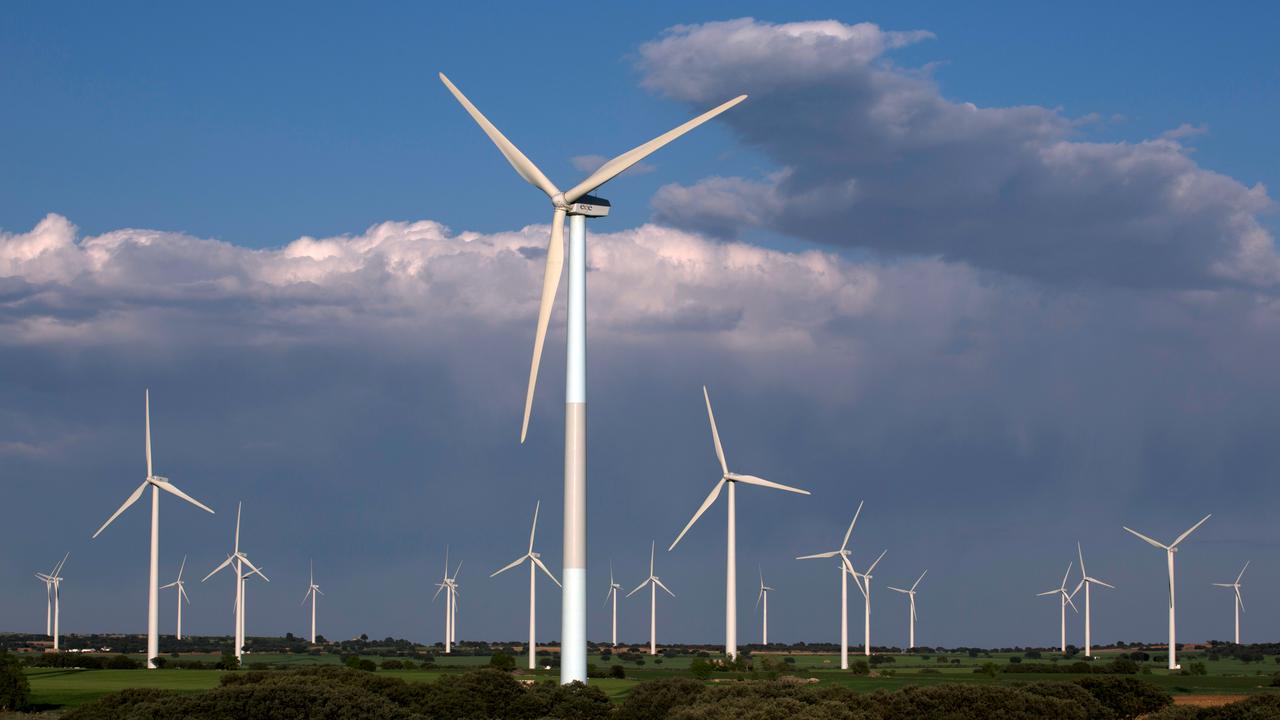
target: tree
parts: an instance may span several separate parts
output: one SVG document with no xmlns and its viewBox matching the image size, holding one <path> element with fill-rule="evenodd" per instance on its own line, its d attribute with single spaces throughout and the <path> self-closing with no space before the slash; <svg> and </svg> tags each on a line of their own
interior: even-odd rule
<svg viewBox="0 0 1280 720">
<path fill-rule="evenodd" d="M 26 677 L 17 659 L 7 652 L 0 652 L 0 712 L 17 711 L 25 709 L 29 702 L 30 688 Z"/>
<path fill-rule="evenodd" d="M 490 658 L 489 667 L 506 671 L 514 671 L 516 667 L 515 658 L 503 652 L 495 652 Z"/>
</svg>

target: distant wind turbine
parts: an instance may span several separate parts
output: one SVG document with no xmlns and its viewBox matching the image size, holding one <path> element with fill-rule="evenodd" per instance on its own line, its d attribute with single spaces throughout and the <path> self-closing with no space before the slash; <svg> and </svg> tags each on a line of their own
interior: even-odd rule
<svg viewBox="0 0 1280 720">
<path fill-rule="evenodd" d="M 651 616 L 650 655 L 656 655 L 656 589 L 660 587 L 662 589 L 674 598 L 674 593 L 661 582 L 654 572 L 654 552 L 657 544 L 651 541 L 651 556 L 649 576 L 642 583 L 625 596 L 629 597 L 648 585 L 651 591 Z"/>
<path fill-rule="evenodd" d="M 612 561 L 610 560 L 610 580 L 609 589 L 605 598 L 606 605 L 612 599 L 612 605 L 611 646 L 617 647 L 617 607 L 618 593 L 623 587 L 615 581 L 613 572 Z"/>
<path fill-rule="evenodd" d="M 1085 607 L 1084 617 L 1085 637 L 1084 655 L 1091 658 L 1091 620 L 1090 597 L 1090 585 L 1095 584 L 1114 589 L 1114 586 L 1090 576 L 1086 573 L 1081 544 L 1078 541 L 1078 551 L 1081 573 L 1081 581 L 1071 593 L 1072 597 L 1083 587 L 1084 591 Z"/>
<path fill-rule="evenodd" d="M 1178 545 L 1213 515 L 1209 514 L 1179 536 L 1171 544 L 1166 545 L 1127 527 L 1123 529 L 1155 547 L 1165 550 L 1167 558 L 1168 584 L 1169 604 L 1168 629 L 1169 633 L 1168 648 L 1168 666 L 1170 670 L 1181 669 L 1176 660 L 1176 605 L 1175 582 L 1175 567 L 1174 558 Z"/>
<path fill-rule="evenodd" d="M 1048 596 L 1053 595 L 1059 597 L 1061 608 L 1061 652 L 1065 655 L 1067 646 L 1066 635 L 1066 609 L 1069 604 L 1077 613 L 1078 611 L 1072 600 L 1073 593 L 1068 593 L 1066 589 L 1066 584 L 1072 568 L 1075 562 L 1070 562 L 1061 584 L 1060 587 L 1045 592 L 1037 593 L 1037 596 Z"/>
<path fill-rule="evenodd" d="M 120 515 L 138 500 L 149 486 L 151 490 L 151 536 L 148 605 L 148 622 L 147 669 L 157 668 L 154 662 L 159 653 L 158 627 L 159 553 L 159 492 L 163 490 L 211 514 L 213 510 L 181 491 L 166 478 L 154 474 L 152 464 L 151 437 L 149 415 L 149 389 L 144 394 L 146 410 L 145 421 L 147 475 L 143 483 L 131 494 L 114 514 L 92 535 L 94 539 Z"/>
<path fill-rule="evenodd" d="M 853 529 L 863 506 L 861 501 L 839 549 L 832 551 L 797 557 L 796 560 L 814 559 L 839 558 L 838 567 L 841 583 L 840 621 L 841 629 L 841 669 L 848 669 L 848 638 L 847 631 L 848 627 L 847 610 L 847 580 L 850 574 L 854 573 L 853 567 L 848 558 L 850 552 L 847 547 Z"/>
<path fill-rule="evenodd" d="M 436 584 L 437 590 L 433 598 L 433 603 L 442 591 L 446 591 L 445 611 L 445 627 L 444 650 L 445 654 L 451 654 L 454 641 L 455 624 L 454 617 L 457 606 L 456 597 L 458 590 L 456 578 L 463 563 L 459 562 L 457 569 L 451 578 L 448 571 L 449 563 L 449 549 L 446 545 L 445 565 L 441 582 Z"/>
<path fill-rule="evenodd" d="M 322 595 L 324 594 L 319 587 L 314 581 L 314 561 L 311 561 L 310 568 L 310 578 L 308 590 L 302 601 L 304 604 L 309 598 L 311 601 L 311 622 L 310 641 L 312 645 L 316 644 L 316 623 L 317 595 Z"/>
<path fill-rule="evenodd" d="M 257 574 L 265 580 L 270 581 L 249 559 L 246 553 L 240 550 L 239 544 L 242 503 L 237 504 L 237 515 L 234 535 L 233 554 L 228 555 L 226 559 L 200 581 L 205 581 L 225 568 L 234 567 L 236 582 L 234 648 L 234 653 L 238 663 L 242 656 L 245 639 L 244 629 L 245 625 L 244 580 L 251 574 Z M 244 567 L 249 568 L 249 573 L 245 572 Z"/>
<path fill-rule="evenodd" d="M 1234 589 L 1235 599 L 1234 605 L 1235 611 L 1235 625 L 1234 644 L 1240 644 L 1240 613 L 1244 611 L 1244 607 L 1241 592 L 1241 580 L 1249 564 L 1248 560 L 1240 572 L 1234 583 L 1211 583 L 1214 586 Z"/>
<path fill-rule="evenodd" d="M 537 668 L 536 655 L 536 572 L 539 568 L 560 588 L 560 583 L 543 562 L 540 558 L 540 554 L 533 550 L 538 515 L 540 508 L 540 500 L 535 504 L 535 510 L 528 547 L 526 553 L 507 565 L 491 574 L 491 578 L 516 567 L 528 561 L 529 565 L 529 630 L 528 657 L 528 668 L 532 670 Z"/>
<path fill-rule="evenodd" d="M 865 613 L 864 624 L 864 655 L 869 657 L 872 653 L 871 636 L 871 581 L 872 577 L 871 573 L 887 552 L 885 549 L 863 574 L 853 571 L 856 585 L 864 597 L 864 609 Z"/>
<path fill-rule="evenodd" d="M 762 645 L 767 647 L 768 643 L 768 593 L 775 589 L 765 584 L 763 579 L 762 568 L 758 568 L 760 576 L 760 584 L 756 604 L 758 609 L 763 602 L 762 623 Z"/>
<path fill-rule="evenodd" d="M 36 577 L 46 584 L 47 596 L 46 634 L 52 637 L 54 650 L 60 650 L 60 584 L 62 580 L 61 571 L 69 556 L 69 551 L 49 574 L 35 573 Z"/>
<path fill-rule="evenodd" d="M 727 543 L 725 633 L 725 654 L 732 659 L 737 658 L 736 574 L 736 483 L 760 486 L 809 496 L 808 491 L 776 483 L 758 477 L 730 472 L 718 432 L 707 389 L 704 384 L 703 390 L 716 454 L 722 470 L 722 475 L 691 519 L 669 547 L 669 551 L 675 547 L 694 524 L 716 500 L 724 487 L 728 484 L 727 503 Z"/>
<path fill-rule="evenodd" d="M 177 616 L 176 639 L 181 641 L 182 637 L 182 608 L 184 600 L 189 604 L 189 598 L 185 590 L 185 584 L 182 578 L 187 556 L 184 555 L 177 577 L 175 581 L 161 587 L 160 589 L 166 589 L 172 587 L 176 588 L 177 598 Z"/>
<path fill-rule="evenodd" d="M 916 589 L 927 572 L 927 568 L 909 589 L 905 589 L 889 586 L 890 590 L 905 594 L 909 597 L 910 607 L 909 630 L 909 644 L 908 649 L 915 648 L 915 622 L 917 617 L 915 599 Z"/>
</svg>

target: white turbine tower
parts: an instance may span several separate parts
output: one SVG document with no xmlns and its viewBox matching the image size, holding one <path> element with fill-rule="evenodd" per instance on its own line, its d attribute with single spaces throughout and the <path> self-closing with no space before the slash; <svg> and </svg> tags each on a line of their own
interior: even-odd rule
<svg viewBox="0 0 1280 720">
<path fill-rule="evenodd" d="M 559 587 L 560 583 L 546 566 L 540 558 L 540 554 L 533 550 L 537 519 L 540 508 L 540 500 L 535 504 L 535 512 L 527 552 L 519 558 L 491 574 L 491 578 L 529 561 L 529 633 L 528 654 L 528 668 L 532 670 L 537 668 L 536 657 L 536 572 L 539 568 Z"/>
<path fill-rule="evenodd" d="M 758 568 L 760 572 L 760 584 L 756 604 L 758 609 L 763 602 L 762 621 L 762 645 L 768 647 L 768 593 L 775 589 L 764 584 L 762 568 Z"/>
<path fill-rule="evenodd" d="M 1241 580 L 1249 564 L 1248 560 L 1233 583 L 1211 583 L 1214 586 L 1234 589 L 1235 599 L 1234 606 L 1235 610 L 1234 641 L 1235 644 L 1240 644 L 1240 613 L 1244 611 L 1244 607 L 1241 592 Z"/>
<path fill-rule="evenodd" d="M 864 596 L 864 655 L 869 657 L 872 653 L 870 636 L 871 602 L 870 596 L 871 592 L 871 573 L 887 552 L 886 548 L 864 573 L 858 573 L 853 570 L 849 570 L 854 574 L 855 584 Z"/>
<path fill-rule="evenodd" d="M 1045 592 L 1037 593 L 1037 596 L 1045 596 L 1054 595 L 1059 597 L 1061 608 L 1061 652 L 1065 655 L 1067 651 L 1066 630 L 1066 609 L 1069 604 L 1077 613 L 1078 611 L 1072 600 L 1073 593 L 1068 593 L 1066 589 L 1066 583 L 1074 563 L 1070 562 L 1061 584 L 1060 587 Z"/>
<path fill-rule="evenodd" d="M 47 594 L 46 634 L 53 639 L 53 647 L 55 651 L 60 649 L 60 584 L 63 579 L 60 574 L 63 567 L 69 556 L 69 551 L 49 574 L 35 573 L 36 577 L 45 583 Z"/>
<path fill-rule="evenodd" d="M 704 395 L 716 454 L 722 470 L 722 475 L 691 519 L 669 547 L 670 552 L 709 507 L 717 500 L 727 483 L 727 553 L 726 576 L 725 639 L 725 654 L 732 659 L 737 659 L 736 572 L 736 484 L 741 483 L 808 495 L 808 491 L 775 483 L 758 477 L 730 472 L 727 464 L 709 399 L 707 388 L 703 386 Z"/>
<path fill-rule="evenodd" d="M 1179 536 L 1171 544 L 1166 545 L 1127 527 L 1122 528 L 1153 546 L 1165 550 L 1167 558 L 1168 586 L 1169 601 L 1168 608 L 1168 669 L 1172 670 L 1181 669 L 1176 660 L 1176 614 L 1175 569 L 1174 557 L 1179 544 L 1211 517 L 1210 513 Z"/>
<path fill-rule="evenodd" d="M 214 511 L 181 491 L 166 478 L 154 474 L 152 464 L 151 439 L 149 415 L 149 389 L 144 393 L 145 403 L 145 423 L 147 475 L 143 483 L 131 494 L 114 514 L 92 535 L 94 539 L 120 515 L 138 500 L 149 486 L 151 490 L 151 533 L 148 602 L 148 648 L 147 669 L 155 668 L 154 660 L 159 654 L 158 628 L 159 502 L 161 489 L 210 513 Z"/>
<path fill-rule="evenodd" d="M 454 633 L 456 628 L 454 620 L 455 612 L 457 607 L 456 596 L 458 589 L 456 582 L 456 577 L 462 565 L 460 561 L 453 577 L 448 574 L 449 550 L 447 545 L 444 570 L 441 582 L 436 584 L 437 590 L 433 597 L 433 602 L 437 599 L 442 591 L 446 591 L 445 614 L 444 653 L 451 654 L 455 637 Z"/>
<path fill-rule="evenodd" d="M 611 646 L 617 647 L 617 607 L 618 593 L 623 587 L 615 581 L 613 571 L 612 562 L 610 559 L 610 580 L 609 589 L 606 596 L 605 603 L 608 604 L 612 599 Z"/>
<path fill-rule="evenodd" d="M 651 590 L 651 614 L 650 655 L 656 655 L 656 589 L 660 587 L 674 598 L 674 593 L 662 583 L 654 573 L 654 552 L 657 544 L 651 541 L 651 556 L 649 576 L 642 583 L 625 596 L 629 597 L 648 585 Z"/>
<path fill-rule="evenodd" d="M 184 555 L 176 581 L 160 587 L 166 589 L 172 587 L 176 588 L 177 598 L 177 607 L 176 640 L 182 640 L 182 608 L 184 599 L 189 605 L 189 598 L 185 590 L 185 584 L 183 580 L 183 573 L 187 557 Z"/>
<path fill-rule="evenodd" d="M 316 644 L 316 625 L 317 603 L 317 595 L 322 595 L 324 594 L 319 587 L 314 581 L 314 562 L 311 560 L 310 569 L 310 577 L 308 590 L 303 599 L 301 604 L 305 604 L 309 598 L 311 601 L 311 617 L 310 640 L 311 644 Z"/>
<path fill-rule="evenodd" d="M 1078 553 L 1082 579 L 1070 595 L 1074 596 L 1083 587 L 1085 595 L 1084 629 L 1085 627 L 1084 651 L 1085 657 L 1091 657 L 1091 620 L 1090 597 L 1090 586 L 1094 584 L 1113 589 L 1114 586 L 1090 576 L 1086 573 L 1081 544 L 1078 541 Z"/>
<path fill-rule="evenodd" d="M 847 547 L 854 526 L 864 503 L 860 502 L 839 549 L 832 551 L 797 557 L 796 560 L 812 559 L 839 558 L 838 568 L 841 582 L 840 623 L 841 627 L 841 669 L 848 669 L 848 648 L 847 589 L 847 580 L 850 573 L 854 573 L 853 567 L 848 558 L 850 552 Z"/>
<path fill-rule="evenodd" d="M 258 569 L 253 568 L 241 574 L 240 581 L 242 589 L 236 602 L 233 606 L 233 610 L 238 614 L 238 627 L 242 645 L 247 644 L 246 633 L 247 601 L 247 581 L 252 578 L 255 574 L 264 579 L 270 581 Z"/>
<path fill-rule="evenodd" d="M 562 192 L 441 73 L 439 78 L 500 151 L 519 175 L 547 195 L 554 208 L 521 432 L 521 443 L 526 437 L 543 346 L 565 259 L 564 226 L 566 215 L 570 223 L 568 256 L 569 274 L 566 385 L 563 558 L 565 579 L 562 606 L 562 634 L 561 683 L 586 682 L 586 254 L 585 219 L 608 215 L 609 202 L 588 194 L 672 141 L 744 100 L 746 95 L 739 96 L 607 162 L 574 187 Z"/>
<path fill-rule="evenodd" d="M 909 630 L 909 649 L 915 648 L 915 622 L 917 617 L 915 599 L 916 589 L 927 572 L 927 568 L 909 589 L 905 589 L 889 586 L 888 589 L 908 595 L 910 605 Z"/>
<path fill-rule="evenodd" d="M 200 581 L 206 581 L 215 574 L 230 566 L 234 568 L 236 579 L 236 598 L 234 606 L 235 613 L 234 652 L 237 662 L 241 659 L 245 641 L 244 628 L 245 608 L 244 597 L 245 579 L 251 574 L 257 574 L 265 580 L 270 581 L 249 559 L 246 553 L 239 549 L 240 525 L 242 503 L 238 503 L 233 549 L 233 553 Z M 249 568 L 250 572 L 245 572 L 244 567 Z"/>
</svg>

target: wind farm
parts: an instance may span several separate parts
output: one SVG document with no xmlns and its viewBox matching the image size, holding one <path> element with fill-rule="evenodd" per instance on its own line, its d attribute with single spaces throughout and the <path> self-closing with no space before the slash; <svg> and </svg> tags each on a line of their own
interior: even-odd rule
<svg viewBox="0 0 1280 720">
<path fill-rule="evenodd" d="M 251 22 L 224 9 L 13 6 L 0 30 L 11 73 L 0 73 L 0 146 L 0 489 L 0 716 L 117 720 L 139 717 L 568 720 L 723 720 L 730 717 L 1175 720 L 1280 717 L 1280 545 L 1274 541 L 1280 420 L 1280 250 L 1274 132 L 1277 7 L 1233 5 L 1196 15 L 1015 6 L 970 24 L 934 9 L 861 8 L 821 1 L 810 9 L 608 5 L 557 12 L 517 5 L 256 8 Z"/>
</svg>

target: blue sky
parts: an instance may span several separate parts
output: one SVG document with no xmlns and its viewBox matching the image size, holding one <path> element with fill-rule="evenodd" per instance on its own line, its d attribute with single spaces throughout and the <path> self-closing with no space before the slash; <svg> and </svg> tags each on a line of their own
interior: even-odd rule
<svg viewBox="0 0 1280 720">
<path fill-rule="evenodd" d="M 511 640 L 523 634 L 524 584 L 483 577 L 519 554 L 534 502 L 543 499 L 540 550 L 558 572 L 563 316 L 554 323 L 528 446 L 516 442 L 548 216 L 546 202 L 517 178 L 434 77 L 442 69 L 561 186 L 579 177 L 573 157 L 618 153 L 743 90 L 752 99 L 604 188 L 616 212 L 591 226 L 591 586 L 603 599 L 610 557 L 627 589 L 642 580 L 648 542 L 670 543 L 717 477 L 699 387 L 709 384 L 732 468 L 813 490 L 814 498 L 739 496 L 741 606 L 751 605 L 757 563 L 773 585 L 771 637 L 788 641 L 833 639 L 835 573 L 791 558 L 835 544 L 859 500 L 868 502 L 854 539 L 856 558 L 890 549 L 876 579 L 899 585 L 930 569 L 919 599 L 924 644 L 1052 644 L 1058 610 L 1033 594 L 1056 583 L 1082 540 L 1094 574 L 1119 588 L 1094 595 L 1095 638 L 1159 640 L 1162 561 L 1119 525 L 1169 538 L 1214 511 L 1180 556 L 1180 627 L 1188 640 L 1228 637 L 1230 597 L 1211 588 L 1251 559 L 1245 602 L 1260 608 L 1280 589 L 1273 521 L 1278 384 L 1269 360 L 1280 347 L 1280 258 L 1274 250 L 1275 111 L 1280 100 L 1271 6 L 1216 8 L 1210 17 L 1190 4 L 1075 5 L 1070 11 L 1020 5 L 672 4 L 594 8 L 572 34 L 546 10 L 519 5 L 470 10 L 383 6 L 374 9 L 15 6 L 0 33 L 0 315 L 0 480 L 16 507 L 1 534 L 0 630 L 38 629 L 42 588 L 31 576 L 71 550 L 63 615 L 69 631 L 142 631 L 146 513 L 134 509 L 92 544 L 87 537 L 142 478 L 142 388 L 152 387 L 158 471 L 219 511 L 211 518 L 168 502 L 162 510 L 164 566 L 214 567 L 229 543 L 235 502 L 245 500 L 245 543 L 274 582 L 252 590 L 250 633 L 302 632 L 307 559 L 316 557 L 324 634 L 440 638 L 442 608 L 427 603 L 447 542 L 466 563 L 461 636 Z M 715 643 L 721 636 L 724 509 L 717 509 L 657 566 L 679 598 L 661 605 L 660 637 Z M 230 630 L 230 586 L 192 586 L 191 632 Z M 880 592 L 874 641 L 903 642 L 906 605 Z M 644 603 L 625 604 L 623 638 L 644 638 Z M 547 587 L 538 606 L 546 637 L 558 635 L 558 605 Z M 1246 637 L 1274 639 L 1280 621 L 1249 613 Z M 744 611 L 739 637 L 751 641 L 759 629 Z M 601 610 L 588 623 L 594 639 L 608 626 Z"/>
</svg>

